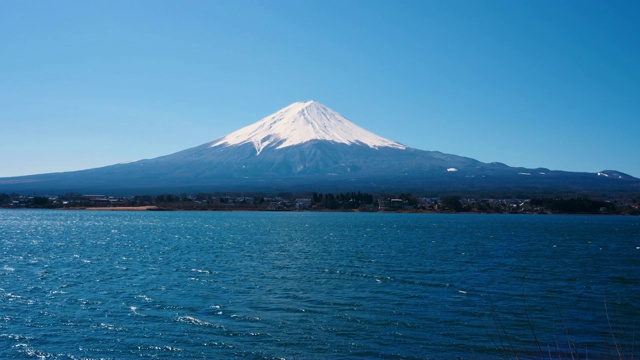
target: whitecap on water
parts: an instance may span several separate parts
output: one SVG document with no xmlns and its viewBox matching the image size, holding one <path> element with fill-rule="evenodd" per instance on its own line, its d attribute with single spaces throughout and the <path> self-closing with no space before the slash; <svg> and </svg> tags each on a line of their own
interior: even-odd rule
<svg viewBox="0 0 640 360">
<path fill-rule="evenodd" d="M 169 346 L 139 346 L 138 349 L 141 350 L 161 350 L 179 352 L 184 351 L 183 349 Z"/>
<path fill-rule="evenodd" d="M 33 338 L 17 334 L 0 334 L 0 338 L 6 338 L 18 341 L 25 340 L 33 340 Z"/>
<path fill-rule="evenodd" d="M 14 348 L 18 348 L 22 349 L 17 351 L 25 354 L 29 357 L 41 359 L 54 358 L 54 355 L 49 353 L 34 349 L 27 344 L 22 343 L 14 345 Z"/>
<path fill-rule="evenodd" d="M 111 331 L 122 332 L 127 331 L 125 328 L 111 324 L 105 323 L 100 323 L 99 326 L 92 326 L 92 328 L 99 328 L 106 329 Z"/>
<path fill-rule="evenodd" d="M 207 274 L 211 274 L 211 271 L 207 270 L 195 269 L 191 269 L 192 272 L 195 272 Z"/>
<path fill-rule="evenodd" d="M 190 316 L 178 316 L 176 319 L 177 322 L 179 322 L 196 325 L 201 326 L 207 326 L 219 328 L 223 328 L 223 326 L 219 325 L 203 320 Z"/>
<path fill-rule="evenodd" d="M 24 296 L 17 295 L 10 293 L 8 293 L 5 295 L 8 299 L 13 300 L 18 299 L 22 299 L 23 297 Z"/>
<path fill-rule="evenodd" d="M 145 301 L 148 302 L 152 302 L 153 300 L 152 298 L 148 297 L 149 296 L 142 294 L 144 295 L 136 295 L 135 297 L 136 299 L 140 299 Z"/>
<path fill-rule="evenodd" d="M 137 310 L 138 308 L 134 306 L 130 306 L 130 310 L 136 315 L 138 315 L 143 316 L 143 315 L 138 313 Z"/>
<path fill-rule="evenodd" d="M 257 322 L 263 320 L 259 317 L 248 316 L 242 315 L 234 314 L 230 316 L 231 318 L 244 320 L 253 321 Z M 305 312 L 305 310 L 303 309 L 296 309 L 301 312 Z"/>
</svg>

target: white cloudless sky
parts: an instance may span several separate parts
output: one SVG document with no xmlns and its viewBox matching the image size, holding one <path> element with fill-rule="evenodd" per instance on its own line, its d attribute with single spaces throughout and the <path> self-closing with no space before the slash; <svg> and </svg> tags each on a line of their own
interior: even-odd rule
<svg viewBox="0 0 640 360">
<path fill-rule="evenodd" d="M 590 172 L 613 169 L 640 176 L 640 1 L 512 1 L 428 1 L 327 0 L 221 1 L 14 1 L 0 0 L 0 177 L 85 169 L 160 156 L 212 141 L 264 117 L 296 101 L 317 100 L 374 133 L 415 148 L 438 151 L 516 166 Z"/>
</svg>

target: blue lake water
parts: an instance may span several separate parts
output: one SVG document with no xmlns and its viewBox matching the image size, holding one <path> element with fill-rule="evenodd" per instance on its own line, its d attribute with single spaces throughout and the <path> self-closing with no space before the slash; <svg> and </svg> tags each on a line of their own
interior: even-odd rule
<svg viewBox="0 0 640 360">
<path fill-rule="evenodd" d="M 0 358 L 85 359 L 173 358 L 334 359 L 379 358 L 383 359 L 518 358 L 571 358 L 571 354 L 595 359 L 633 354 L 640 320 L 640 217 L 512 215 L 432 215 L 426 214 L 243 212 L 133 212 L 0 210 Z"/>
</svg>

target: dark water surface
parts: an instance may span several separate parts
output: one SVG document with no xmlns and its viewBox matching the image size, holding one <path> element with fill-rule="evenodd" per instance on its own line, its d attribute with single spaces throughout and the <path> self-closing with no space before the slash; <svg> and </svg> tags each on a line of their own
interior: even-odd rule
<svg viewBox="0 0 640 360">
<path fill-rule="evenodd" d="M 362 358 L 404 359 L 499 358 L 571 358 L 572 352 L 591 359 L 632 355 L 634 338 L 640 338 L 640 217 L 574 216 L 381 214 L 373 213 L 166 212 L 30 211 L 0 210 L 0 358 L 85 359 L 171 358 L 339 359 Z"/>
</svg>

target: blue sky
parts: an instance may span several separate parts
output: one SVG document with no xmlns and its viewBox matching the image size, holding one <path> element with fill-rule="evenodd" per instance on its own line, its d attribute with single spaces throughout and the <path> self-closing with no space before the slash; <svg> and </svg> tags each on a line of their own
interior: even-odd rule
<svg viewBox="0 0 640 360">
<path fill-rule="evenodd" d="M 220 1 L 0 1 L 0 177 L 83 169 L 164 155 L 208 142 L 256 121 L 295 101 L 318 100 L 370 131 L 415 148 L 439 151 L 517 166 L 593 172 L 610 168 L 640 176 L 640 1 L 513 1 L 425 1 L 328 0 Z"/>
</svg>

